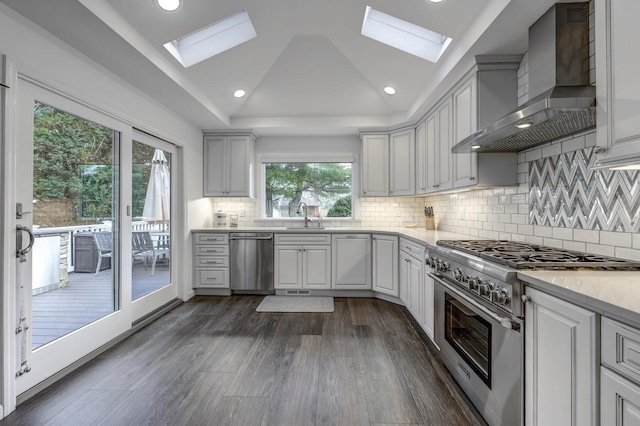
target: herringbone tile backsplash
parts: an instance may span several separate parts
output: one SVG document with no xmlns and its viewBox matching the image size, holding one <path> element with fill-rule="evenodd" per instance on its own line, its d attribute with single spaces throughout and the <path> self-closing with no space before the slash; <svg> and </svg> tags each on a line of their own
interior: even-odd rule
<svg viewBox="0 0 640 426">
<path fill-rule="evenodd" d="M 640 231 L 640 171 L 625 171 L 591 170 L 596 159 L 592 147 L 536 160 L 529 163 L 529 182 L 530 224 L 535 225 L 608 231 L 635 232 Z"/>
</svg>

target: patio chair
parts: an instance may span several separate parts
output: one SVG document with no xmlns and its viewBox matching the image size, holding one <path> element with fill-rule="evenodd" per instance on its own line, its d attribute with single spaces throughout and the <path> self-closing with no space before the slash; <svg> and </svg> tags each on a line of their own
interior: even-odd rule
<svg viewBox="0 0 640 426">
<path fill-rule="evenodd" d="M 158 259 L 164 257 L 168 257 L 170 250 L 167 248 L 159 248 L 155 246 L 149 231 L 134 231 L 132 234 L 132 253 L 134 261 L 137 260 L 142 260 L 144 263 L 145 269 L 148 269 L 148 264 L 151 260 L 151 276 L 154 276 L 156 264 Z"/>
<path fill-rule="evenodd" d="M 112 236 L 111 232 L 94 232 L 93 235 L 94 239 L 98 252 L 98 260 L 96 268 L 95 275 L 99 273 L 102 263 L 103 258 L 112 258 L 113 247 Z"/>
</svg>

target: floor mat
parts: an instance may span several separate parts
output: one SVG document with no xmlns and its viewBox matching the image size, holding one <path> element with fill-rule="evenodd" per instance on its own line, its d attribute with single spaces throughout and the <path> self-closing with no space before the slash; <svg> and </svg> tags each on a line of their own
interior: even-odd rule
<svg viewBox="0 0 640 426">
<path fill-rule="evenodd" d="M 256 309 L 256 312 L 334 312 L 334 304 L 333 297 L 299 296 L 266 296 Z"/>
</svg>

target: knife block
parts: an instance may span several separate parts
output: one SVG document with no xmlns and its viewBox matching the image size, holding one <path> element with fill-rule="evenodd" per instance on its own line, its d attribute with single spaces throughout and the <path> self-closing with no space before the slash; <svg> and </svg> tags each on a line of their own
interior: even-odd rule
<svg viewBox="0 0 640 426">
<path fill-rule="evenodd" d="M 433 217 L 425 217 L 425 229 L 428 230 L 435 230 L 435 218 Z"/>
</svg>

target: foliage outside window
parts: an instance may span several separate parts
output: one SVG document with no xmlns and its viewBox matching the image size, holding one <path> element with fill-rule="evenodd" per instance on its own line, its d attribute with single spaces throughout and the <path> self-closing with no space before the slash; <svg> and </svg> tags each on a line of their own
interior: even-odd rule
<svg viewBox="0 0 640 426">
<path fill-rule="evenodd" d="M 287 162 L 264 163 L 265 171 L 265 218 L 287 218 L 303 216 L 296 213 L 298 204 L 303 201 L 307 206 L 309 217 L 325 217 L 352 218 L 352 163 L 319 163 Z"/>
</svg>

